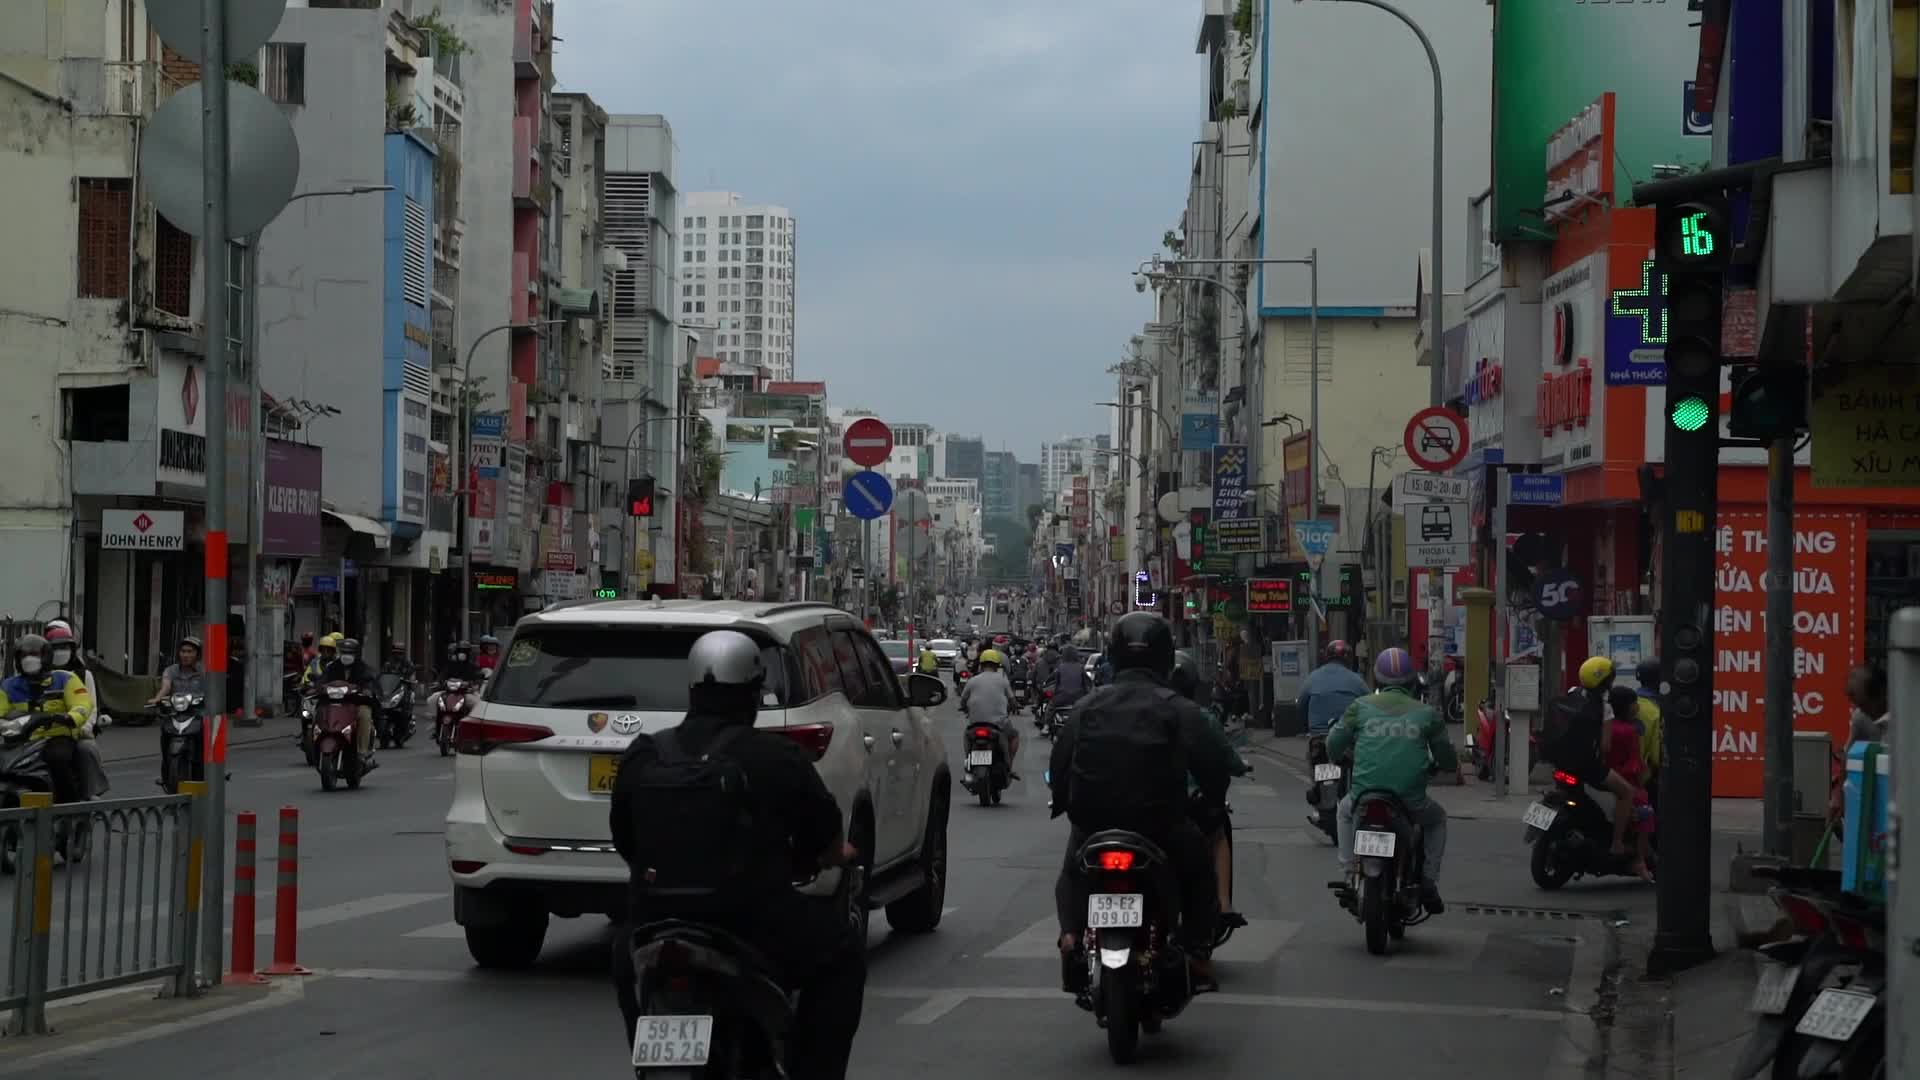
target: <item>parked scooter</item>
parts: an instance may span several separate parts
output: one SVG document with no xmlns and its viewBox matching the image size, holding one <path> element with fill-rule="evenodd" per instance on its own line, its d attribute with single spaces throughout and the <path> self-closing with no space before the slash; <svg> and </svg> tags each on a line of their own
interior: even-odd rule
<svg viewBox="0 0 1920 1080">
<path fill-rule="evenodd" d="M 1493 761 L 1495 744 L 1495 706 L 1491 703 L 1483 703 L 1477 711 L 1475 728 L 1466 735 L 1468 749 L 1478 777 L 1482 782 L 1491 782 L 1493 775 Z M 1529 770 L 1538 763 L 1539 747 L 1537 734 L 1529 732 Z M 1510 737 L 1518 730 L 1510 713 L 1504 713 Z"/>
<path fill-rule="evenodd" d="M 439 689 L 432 695 L 431 703 L 435 713 L 434 740 L 442 757 L 452 754 L 458 724 L 471 710 L 474 685 L 463 679 L 451 678 L 442 681 Z"/>
<path fill-rule="evenodd" d="M 1335 890 L 1340 904 L 1363 925 L 1367 949 L 1373 955 L 1385 955 L 1389 940 L 1402 940 L 1407 928 L 1431 917 L 1422 904 L 1424 852 L 1424 832 L 1398 798 L 1388 791 L 1370 790 L 1359 793 L 1353 809 L 1355 821 L 1354 868 L 1346 881 L 1329 882 L 1328 887 Z"/>
<path fill-rule="evenodd" d="M 1746 1080 L 1772 1064 L 1771 1076 L 1879 1077 L 1884 1066 L 1887 989 L 1885 907 L 1842 892 L 1839 872 L 1797 868 L 1759 868 L 1754 873 L 1777 881 L 1770 895 L 1792 929 L 1789 938 L 1759 946 L 1764 959 L 1748 1010 L 1756 1014 L 1755 1028 L 1732 1076 Z"/>
<path fill-rule="evenodd" d="M 416 722 L 414 716 L 414 690 L 411 680 L 397 673 L 385 673 L 379 676 L 377 683 L 378 705 L 376 709 L 376 731 L 380 748 L 401 748 L 416 732 Z"/>
<path fill-rule="evenodd" d="M 1522 818 L 1526 825 L 1525 842 L 1533 846 L 1530 861 L 1531 876 L 1539 889 L 1556 890 L 1574 878 L 1585 876 L 1636 876 L 1633 852 L 1618 856 L 1611 853 L 1613 826 L 1610 810 L 1602 807 L 1579 779 L 1571 774 L 1556 770 L 1553 775 L 1555 786 L 1543 792 L 1538 801 L 1527 806 Z"/>
<path fill-rule="evenodd" d="M 357 750 L 356 729 L 359 707 L 374 704 L 367 696 L 345 681 L 333 681 L 321 687 L 312 725 L 313 762 L 318 771 L 322 789 L 331 793 L 343 780 L 350 789 L 358 789 L 368 769 Z"/>
<path fill-rule="evenodd" d="M 1447 656 L 1444 661 L 1444 673 L 1441 692 L 1441 702 L 1444 718 L 1447 723 L 1462 723 L 1464 719 L 1464 679 L 1460 662 L 1457 657 Z"/>
<path fill-rule="evenodd" d="M 1337 845 L 1337 810 L 1339 801 L 1346 795 L 1350 782 L 1346 763 L 1332 761 L 1326 749 L 1326 735 L 1312 735 L 1308 742 L 1308 760 L 1312 773 L 1312 783 L 1306 794 L 1307 802 L 1315 811 L 1309 817 L 1309 823 L 1322 831 L 1330 841 Z"/>
<path fill-rule="evenodd" d="M 153 705 L 160 729 L 161 774 L 157 782 L 168 795 L 178 794 L 181 781 L 205 781 L 205 699 L 202 693 L 177 692 Z"/>
</svg>

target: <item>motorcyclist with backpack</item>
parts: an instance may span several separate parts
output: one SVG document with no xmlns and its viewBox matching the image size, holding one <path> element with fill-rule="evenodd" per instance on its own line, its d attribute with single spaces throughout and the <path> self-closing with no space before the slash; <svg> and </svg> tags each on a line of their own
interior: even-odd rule
<svg viewBox="0 0 1920 1080">
<path fill-rule="evenodd" d="M 1078 941 L 1087 902 L 1076 856 L 1088 834 L 1115 828 L 1136 832 L 1165 850 L 1180 882 L 1180 936 L 1192 963 L 1196 987 L 1213 986 L 1209 955 L 1216 933 L 1218 899 L 1210 846 L 1187 812 L 1189 774 L 1207 803 L 1221 804 L 1232 773 L 1232 751 L 1211 738 L 1202 709 L 1167 683 L 1176 661 L 1172 630 L 1164 618 L 1147 611 L 1123 616 L 1114 627 L 1109 650 L 1116 672 L 1114 682 L 1082 699 L 1052 750 L 1049 773 L 1054 815 L 1067 814 L 1071 825 L 1063 867 L 1055 888 L 1064 990 L 1078 995 L 1086 991 L 1087 969 Z"/>
<path fill-rule="evenodd" d="M 1329 732 L 1326 747 L 1329 757 L 1336 761 L 1352 755 L 1352 785 L 1338 805 L 1337 820 L 1340 860 L 1343 871 L 1351 872 L 1355 831 L 1354 805 L 1357 797 L 1375 791 L 1392 792 L 1423 831 L 1422 903 L 1430 915 L 1445 911 L 1437 886 L 1445 848 L 1447 817 L 1445 808 L 1426 794 L 1430 767 L 1459 772 L 1461 767 L 1440 712 L 1417 697 L 1418 672 L 1407 650 L 1395 647 L 1380 651 L 1374 663 L 1376 691 L 1353 702 Z"/>
<path fill-rule="evenodd" d="M 613 974 L 627 1038 L 632 1039 L 641 1014 L 631 950 L 643 941 L 650 923 L 680 918 L 726 929 L 763 953 L 780 969 L 773 973 L 799 994 L 786 1074 L 799 1080 L 844 1078 L 861 1015 L 866 974 L 864 941 L 856 941 L 843 903 L 798 894 L 791 883 L 830 865 L 847 866 L 858 854 L 842 838 L 842 813 L 804 750 L 789 739 L 754 727 L 767 672 L 760 645 L 738 631 L 716 630 L 697 638 L 688 654 L 689 712 L 679 725 L 656 733 L 637 735 L 623 757 L 611 797 L 610 822 L 613 841 L 632 872 L 629 896 L 633 933 L 615 935 Z"/>
<path fill-rule="evenodd" d="M 1000 670 L 1005 658 L 998 649 L 988 648 L 981 651 L 978 662 L 982 670 L 962 687 L 959 697 L 960 710 L 970 722 L 990 724 L 997 728 L 1008 741 L 1009 772 L 1014 779 L 1022 779 L 1012 766 L 1018 762 L 1020 738 L 1017 728 L 1009 721 L 1015 702 L 1011 685 Z"/>
<path fill-rule="evenodd" d="M 1611 658 L 1596 655 L 1588 658 L 1579 668 L 1579 688 L 1558 700 L 1547 710 L 1542 756 L 1589 787 L 1605 789 L 1615 797 L 1611 854 L 1624 857 L 1627 853 L 1627 832 L 1632 822 L 1634 787 L 1626 778 L 1608 768 L 1601 746 L 1601 736 L 1609 715 L 1608 698 L 1617 676 Z"/>
</svg>

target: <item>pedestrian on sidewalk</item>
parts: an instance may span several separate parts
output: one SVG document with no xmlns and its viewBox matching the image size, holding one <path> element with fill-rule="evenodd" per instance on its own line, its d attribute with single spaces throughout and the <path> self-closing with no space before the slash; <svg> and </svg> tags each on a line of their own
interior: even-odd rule
<svg viewBox="0 0 1920 1080">
<path fill-rule="evenodd" d="M 1307 676 L 1296 703 L 1306 720 L 1309 734 L 1324 734 L 1342 717 L 1353 702 L 1367 695 L 1370 689 L 1353 668 L 1353 655 L 1346 642 L 1336 639 L 1325 647 L 1322 664 Z"/>
</svg>

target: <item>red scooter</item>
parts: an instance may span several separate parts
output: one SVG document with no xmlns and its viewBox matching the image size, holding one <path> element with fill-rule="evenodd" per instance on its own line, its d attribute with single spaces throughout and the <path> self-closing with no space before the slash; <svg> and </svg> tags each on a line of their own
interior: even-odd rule
<svg viewBox="0 0 1920 1080">
<path fill-rule="evenodd" d="M 1478 710 L 1476 730 L 1468 735 L 1468 746 L 1480 781 L 1491 781 L 1493 774 L 1493 759 L 1495 743 L 1495 723 L 1496 713 L 1492 703 L 1483 703 Z M 1539 763 L 1539 749 L 1537 735 L 1529 731 L 1529 770 Z M 1513 734 L 1510 714 L 1508 714 L 1509 734 Z"/>
<path fill-rule="evenodd" d="M 471 710 L 473 685 L 466 680 L 457 678 L 445 679 L 432 699 L 435 711 L 434 739 L 442 757 L 452 754 L 458 724 Z"/>
<path fill-rule="evenodd" d="M 368 763 L 361 758 L 357 749 L 357 729 L 360 707 L 373 705 L 372 699 L 348 682 L 334 681 L 321 686 L 312 722 L 312 741 L 315 762 L 323 791 L 332 792 L 342 780 L 351 789 L 358 789 L 368 769 Z"/>
</svg>

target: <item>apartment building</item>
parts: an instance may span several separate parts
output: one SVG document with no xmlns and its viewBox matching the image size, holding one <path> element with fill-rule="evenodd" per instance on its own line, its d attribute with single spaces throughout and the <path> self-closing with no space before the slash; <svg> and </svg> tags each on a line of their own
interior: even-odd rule
<svg viewBox="0 0 1920 1080">
<path fill-rule="evenodd" d="M 785 206 L 747 203 L 737 192 L 689 192 L 680 202 L 680 276 L 679 315 L 681 322 L 715 329 L 718 354 L 723 361 L 768 368 L 774 381 L 794 380 L 796 230 L 794 217 Z"/>
</svg>

